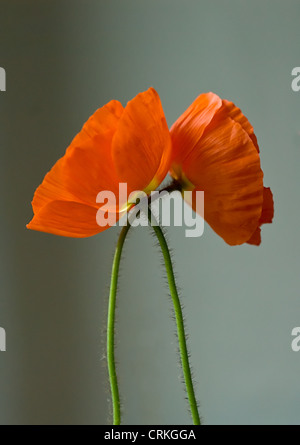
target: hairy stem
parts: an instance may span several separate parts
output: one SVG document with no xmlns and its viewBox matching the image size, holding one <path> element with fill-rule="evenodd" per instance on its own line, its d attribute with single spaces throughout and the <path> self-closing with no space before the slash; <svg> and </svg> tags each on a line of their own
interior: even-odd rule
<svg viewBox="0 0 300 445">
<path fill-rule="evenodd" d="M 194 389 L 190 367 L 183 318 L 181 305 L 176 285 L 170 252 L 163 232 L 159 225 L 151 224 L 153 221 L 153 216 L 149 207 L 148 218 L 150 223 L 157 237 L 163 254 L 170 291 L 174 307 L 181 362 L 189 403 L 192 417 L 194 425 L 201 425 Z M 120 262 L 125 239 L 131 226 L 129 223 L 121 229 L 114 256 L 111 277 L 108 310 L 107 335 L 107 355 L 108 371 L 112 398 L 113 414 L 113 425 L 120 425 L 121 421 L 120 404 L 120 400 L 116 370 L 114 349 L 115 343 L 114 339 L 115 329 L 115 315 L 117 288 Z"/>
<path fill-rule="evenodd" d="M 115 331 L 114 327 L 115 323 L 115 316 L 116 300 L 119 269 L 122 251 L 125 239 L 130 227 L 129 223 L 121 229 L 114 256 L 112 268 L 110 288 L 108 308 L 107 335 L 107 357 L 108 371 L 111 391 L 113 410 L 113 425 L 120 425 L 121 421 L 120 404 L 119 392 L 118 385 L 115 362 L 114 345 L 114 337 Z"/>
<path fill-rule="evenodd" d="M 169 286 L 174 308 L 176 321 L 179 346 L 182 367 L 189 403 L 192 417 L 194 425 L 199 425 L 201 424 L 194 390 L 189 361 L 186 339 L 183 317 L 181 305 L 176 285 L 171 257 L 167 242 L 160 226 L 156 225 L 152 225 L 153 229 L 157 237 L 162 251 L 166 269 Z M 148 216 L 149 222 L 151 223 L 153 216 L 149 208 Z"/>
</svg>

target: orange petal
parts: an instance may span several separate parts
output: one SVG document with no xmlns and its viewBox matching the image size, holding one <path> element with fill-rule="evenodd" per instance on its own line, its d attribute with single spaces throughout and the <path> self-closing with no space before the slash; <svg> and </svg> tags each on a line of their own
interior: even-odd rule
<svg viewBox="0 0 300 445">
<path fill-rule="evenodd" d="M 260 245 L 261 241 L 261 231 L 260 226 L 263 224 L 267 223 L 271 223 L 274 215 L 274 207 L 273 196 L 271 191 L 270 188 L 268 188 L 264 187 L 263 192 L 263 199 L 262 210 L 261 215 L 259 221 L 259 225 L 251 237 L 247 242 L 249 244 L 256 245 Z"/>
<path fill-rule="evenodd" d="M 216 232 L 230 245 L 235 245 L 247 242 L 258 226 L 262 210 L 263 194 L 263 174 L 260 167 L 260 161 L 258 152 L 252 141 L 240 124 L 228 117 L 226 119 L 222 113 L 217 113 L 211 122 L 206 128 L 201 138 L 191 141 L 194 150 L 189 150 L 189 154 L 182 163 L 182 169 L 188 180 L 199 190 L 204 190 L 205 208 L 205 219 Z M 190 127 L 194 125 L 192 120 L 189 125 L 182 128 L 182 132 L 190 134 Z"/>
<path fill-rule="evenodd" d="M 111 142 L 120 118 L 123 113 L 123 106 L 117 101 L 112 101 L 95 112 L 84 125 L 80 133 L 75 137 L 66 151 L 65 155 L 59 160 L 45 177 L 43 182 L 36 191 L 32 202 L 34 213 L 38 212 L 40 209 L 52 200 L 61 200 L 76 201 L 87 204 L 91 206 L 96 206 L 96 198 L 98 193 L 102 190 L 110 190 L 117 193 L 118 189 L 118 180 L 113 165 L 111 154 Z"/>
<path fill-rule="evenodd" d="M 156 91 L 152 87 L 145 92 L 139 94 L 128 103 L 120 120 L 117 131 L 113 139 L 112 148 L 112 155 L 114 163 L 120 182 L 126 182 L 130 190 L 145 190 L 152 182 L 152 189 L 156 188 L 166 175 L 169 168 L 171 149 L 170 135 L 160 100 Z"/>
<path fill-rule="evenodd" d="M 49 202 L 34 216 L 32 220 L 27 226 L 27 228 L 35 230 L 63 236 L 79 238 L 92 236 L 110 227 L 111 226 L 101 227 L 96 223 L 96 217 L 97 209 L 77 202 L 67 201 L 59 201 L 57 200 Z"/>
<path fill-rule="evenodd" d="M 261 230 L 259 226 L 252 235 L 250 239 L 247 242 L 247 244 L 259 246 L 261 243 Z"/>
<path fill-rule="evenodd" d="M 268 188 L 264 187 L 263 194 L 263 204 L 261 216 L 259 222 L 260 225 L 267 223 L 272 223 L 273 218 L 274 214 L 274 206 L 273 195 L 270 188 Z"/>
<path fill-rule="evenodd" d="M 258 152 L 259 152 L 259 147 L 258 145 L 256 136 L 255 136 L 253 127 L 248 120 L 244 115 L 242 112 L 234 103 L 227 100 L 222 100 L 222 111 L 226 116 L 231 118 L 236 122 L 238 122 L 247 133 L 252 141 Z"/>
<path fill-rule="evenodd" d="M 215 114 L 222 107 L 222 101 L 215 93 L 206 93 L 200 95 L 175 122 L 170 129 L 172 141 L 172 168 L 175 174 L 176 166 L 181 164 L 193 149 L 202 136 L 206 128 L 212 120 Z"/>
</svg>

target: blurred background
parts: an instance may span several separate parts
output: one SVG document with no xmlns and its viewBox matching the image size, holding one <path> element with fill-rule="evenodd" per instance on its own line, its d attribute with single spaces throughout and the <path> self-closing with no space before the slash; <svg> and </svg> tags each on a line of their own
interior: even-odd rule
<svg viewBox="0 0 300 445">
<path fill-rule="evenodd" d="M 0 324 L 7 332 L 7 352 L 0 352 L 0 424 L 108 424 L 111 420 L 105 357 L 104 338 L 110 270 L 118 229 L 114 228 L 89 239 L 70 239 L 27 230 L 24 225 L 32 218 L 31 201 L 35 189 L 87 119 L 97 108 L 114 98 L 125 104 L 139 92 L 153 86 L 159 92 L 169 126 L 201 92 L 212 91 L 236 103 L 253 124 L 260 146 L 266 186 L 271 186 L 275 201 L 274 224 L 262 227 L 262 246 L 229 247 L 206 225 L 202 238 L 185 238 L 185 227 L 168 229 L 168 236 L 173 252 L 178 281 L 182 294 L 193 370 L 203 423 L 209 424 L 300 424 L 300 354 L 291 350 L 291 330 L 300 324 L 299 267 L 299 238 L 300 94 L 291 90 L 291 69 L 300 65 L 300 2 L 295 0 L 227 0 L 186 1 L 170 0 L 135 1 L 63 0 L 0 0 L 0 66 L 6 69 L 8 91 L 0 93 L 0 174 L 1 188 L 0 275 L 1 279 Z M 180 372 L 171 306 L 158 249 L 148 228 L 133 229 L 126 245 L 118 296 L 117 355 L 124 424 L 190 424 Z"/>
</svg>

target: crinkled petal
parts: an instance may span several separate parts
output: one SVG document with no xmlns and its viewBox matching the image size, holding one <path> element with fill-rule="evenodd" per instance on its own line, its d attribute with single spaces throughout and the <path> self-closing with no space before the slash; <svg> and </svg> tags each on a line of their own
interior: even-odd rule
<svg viewBox="0 0 300 445">
<path fill-rule="evenodd" d="M 252 141 L 258 152 L 259 152 L 259 148 L 256 136 L 255 136 L 253 127 L 245 116 L 242 112 L 234 103 L 227 100 L 222 100 L 222 110 L 226 116 L 231 117 L 234 121 L 238 122 L 247 133 Z"/>
<path fill-rule="evenodd" d="M 204 190 L 205 208 L 205 219 L 210 225 L 228 244 L 233 245 L 241 244 L 248 241 L 258 226 L 262 210 L 263 194 L 263 174 L 260 167 L 260 161 L 258 152 L 252 141 L 240 124 L 229 117 L 225 118 L 220 114 L 215 116 L 211 123 L 206 129 L 201 139 L 193 142 L 193 149 L 182 165 L 182 170 L 190 182 L 199 190 Z"/>
<path fill-rule="evenodd" d="M 35 230 L 63 236 L 79 238 L 92 236 L 110 227 L 111 226 L 100 227 L 96 221 L 97 208 L 80 203 L 71 201 L 62 201 L 56 200 L 47 203 L 33 218 L 31 222 L 27 226 L 27 228 Z"/>
<path fill-rule="evenodd" d="M 270 188 L 268 188 L 264 187 L 263 194 L 263 204 L 261 216 L 259 222 L 260 225 L 268 223 L 272 223 L 273 218 L 274 214 L 274 206 L 273 195 Z"/>
<path fill-rule="evenodd" d="M 222 107 L 222 101 L 215 93 L 206 93 L 200 95 L 175 122 L 170 129 L 172 141 L 172 169 L 175 176 L 178 176 L 177 169 L 194 148 L 195 146 L 201 138 L 206 128 L 212 120 L 215 114 Z"/>
<path fill-rule="evenodd" d="M 258 226 L 250 238 L 247 242 L 247 244 L 258 246 L 261 244 L 261 230 Z"/>
<path fill-rule="evenodd" d="M 37 188 L 32 202 L 34 213 L 36 213 L 44 206 L 52 200 L 57 200 L 76 201 L 87 204 L 95 207 L 97 194 L 103 190 L 110 190 L 118 194 L 118 179 L 113 164 L 111 154 L 111 142 L 118 125 L 119 120 L 123 113 L 123 106 L 117 101 L 112 101 L 95 112 L 85 124 L 79 134 L 75 137 L 66 151 L 65 155 L 60 159 L 57 162 L 45 177 L 41 185 Z"/>
<path fill-rule="evenodd" d="M 263 199 L 262 210 L 261 215 L 259 221 L 259 225 L 251 237 L 247 242 L 249 244 L 256 245 L 260 245 L 261 243 L 261 230 L 260 226 L 267 223 L 272 223 L 273 218 L 274 214 L 274 207 L 273 196 L 271 191 L 270 188 L 268 188 L 264 187 L 263 194 Z"/>
<path fill-rule="evenodd" d="M 166 175 L 169 169 L 170 164 L 171 146 L 170 136 L 160 99 L 156 91 L 152 87 L 145 92 L 139 94 L 133 99 L 129 101 L 120 120 L 116 134 L 114 136 L 112 146 L 112 155 L 114 163 L 120 182 L 127 182 L 129 190 L 145 190 L 152 182 L 152 189 L 156 188 Z"/>
</svg>

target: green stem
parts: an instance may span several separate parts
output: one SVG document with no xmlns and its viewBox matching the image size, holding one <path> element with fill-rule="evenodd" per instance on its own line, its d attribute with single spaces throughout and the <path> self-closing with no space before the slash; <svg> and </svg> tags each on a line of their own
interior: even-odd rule
<svg viewBox="0 0 300 445">
<path fill-rule="evenodd" d="M 114 256 L 111 277 L 108 310 L 107 333 L 107 358 L 109 378 L 111 390 L 113 410 L 113 425 L 120 425 L 121 420 L 120 407 L 120 402 L 117 378 L 115 362 L 114 345 L 114 335 L 115 313 L 117 289 L 119 269 L 122 251 L 125 239 L 130 228 L 129 224 L 122 228 L 117 244 Z"/>
<path fill-rule="evenodd" d="M 169 286 L 174 308 L 177 327 L 177 332 L 183 373 L 192 417 L 194 425 L 201 425 L 193 384 L 189 362 L 185 331 L 181 305 L 176 285 L 172 262 L 169 249 L 161 227 L 157 225 L 152 225 L 153 229 L 157 237 L 162 251 L 166 269 Z M 151 219 L 153 217 L 149 208 L 148 218 L 151 226 Z"/>
<path fill-rule="evenodd" d="M 189 362 L 182 311 L 175 280 L 171 258 L 168 246 L 162 230 L 159 225 L 152 225 L 151 221 L 153 217 L 150 208 L 148 215 L 149 222 L 152 226 L 161 247 L 164 259 L 170 291 L 174 307 L 182 368 L 191 412 L 194 425 L 201 425 L 194 389 Z M 113 425 L 120 425 L 121 421 L 119 392 L 116 371 L 114 349 L 114 335 L 115 313 L 117 289 L 119 269 L 123 246 L 128 232 L 131 226 L 128 221 L 128 224 L 122 228 L 115 251 L 112 269 L 108 309 L 107 336 L 107 358 L 109 378 L 112 396 L 113 414 Z"/>
</svg>

